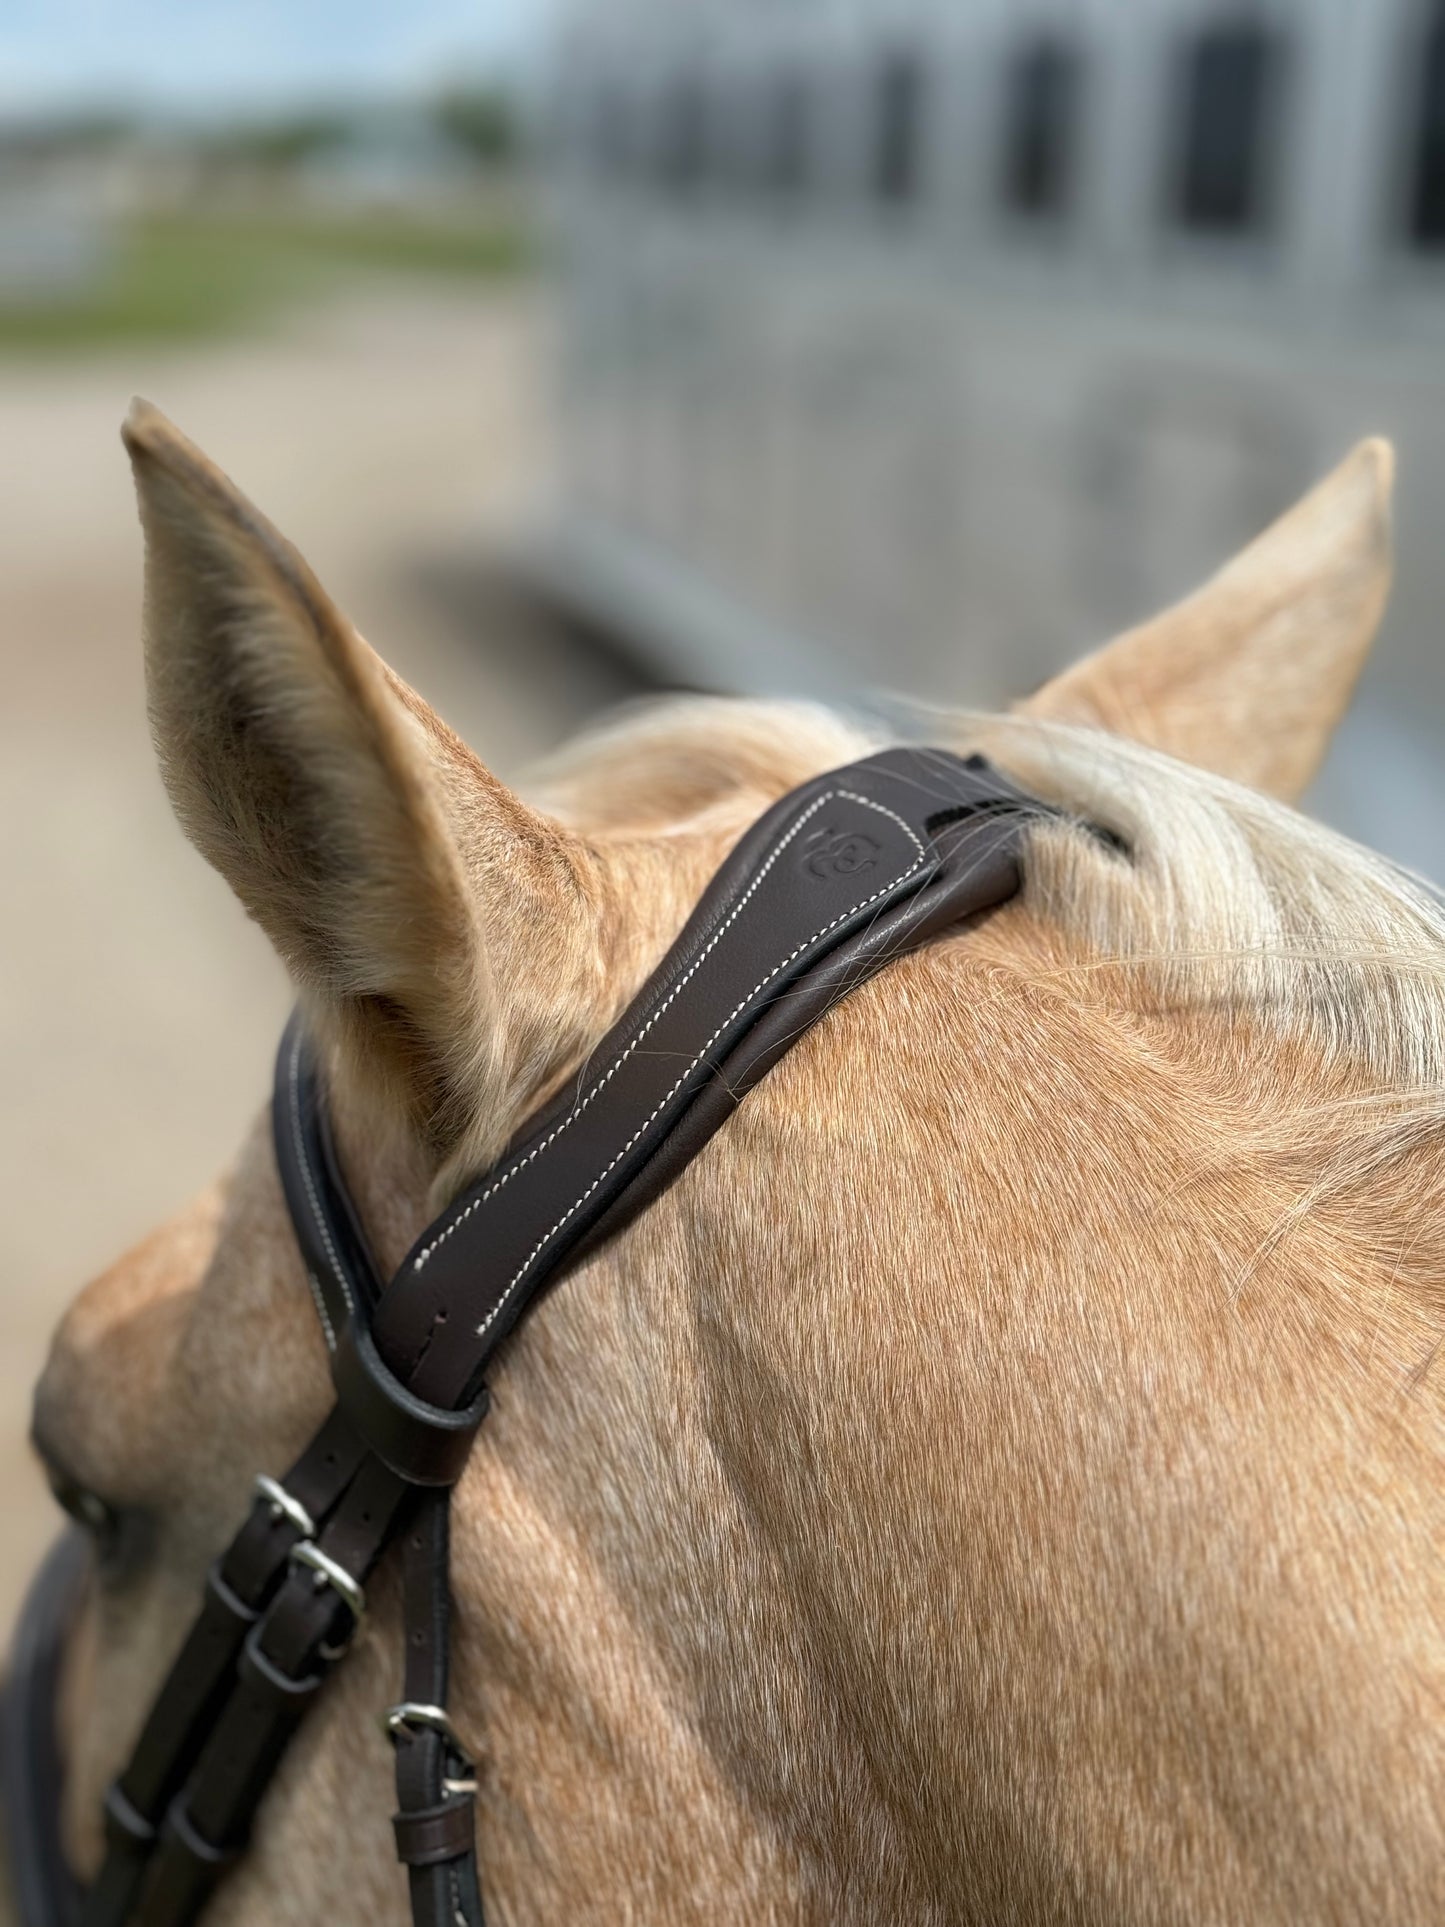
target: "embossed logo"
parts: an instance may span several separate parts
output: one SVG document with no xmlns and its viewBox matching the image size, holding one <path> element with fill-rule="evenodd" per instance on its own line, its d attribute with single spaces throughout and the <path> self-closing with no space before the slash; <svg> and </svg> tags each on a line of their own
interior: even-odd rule
<svg viewBox="0 0 1445 1927">
<path fill-rule="evenodd" d="M 881 845 L 858 831 L 839 831 L 825 826 L 808 839 L 805 867 L 822 880 L 861 874 L 874 867 L 881 853 Z"/>
</svg>

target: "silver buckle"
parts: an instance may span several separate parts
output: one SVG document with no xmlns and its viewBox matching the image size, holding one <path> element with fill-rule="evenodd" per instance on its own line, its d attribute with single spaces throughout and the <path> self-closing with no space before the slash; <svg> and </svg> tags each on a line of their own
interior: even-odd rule
<svg viewBox="0 0 1445 1927">
<path fill-rule="evenodd" d="M 316 1535 L 316 1526 L 305 1506 L 280 1483 L 266 1475 L 257 1475 L 254 1481 L 254 1491 L 268 1503 L 273 1520 L 287 1519 L 295 1528 L 303 1540 L 312 1540 Z"/>
<path fill-rule="evenodd" d="M 293 1566 L 305 1566 L 314 1573 L 317 1590 L 328 1584 L 349 1609 L 354 1622 L 360 1622 L 366 1611 L 365 1595 L 361 1586 L 349 1572 L 314 1543 L 308 1540 L 292 1548 L 288 1558 Z"/>
<path fill-rule="evenodd" d="M 444 1708 L 430 1704 L 406 1701 L 389 1708 L 382 1716 L 383 1729 L 393 1744 L 405 1733 L 421 1729 L 434 1731 L 442 1737 L 451 1753 L 461 1762 L 467 1778 L 444 1778 L 442 1782 L 443 1791 L 449 1795 L 462 1794 L 476 1795 L 477 1787 L 473 1762 Z"/>
</svg>

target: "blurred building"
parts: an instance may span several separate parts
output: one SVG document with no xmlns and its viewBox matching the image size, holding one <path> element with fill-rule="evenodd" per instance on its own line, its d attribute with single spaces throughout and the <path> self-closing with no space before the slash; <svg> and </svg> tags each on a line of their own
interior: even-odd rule
<svg viewBox="0 0 1445 1927">
<path fill-rule="evenodd" d="M 82 297 L 98 283 L 111 261 L 114 170 L 107 131 L 19 124 L 0 128 L 0 309 Z"/>
<path fill-rule="evenodd" d="M 1445 670 L 1437 635 L 1445 569 L 1433 522 L 1445 507 L 1445 5 L 1405 0 L 822 0 L 596 0 L 571 7 L 554 74 L 555 217 L 562 273 L 561 504 L 540 559 L 552 586 L 654 652 L 669 675 L 715 685 L 997 700 L 1027 689 L 1072 655 L 1199 581 L 1368 431 L 1392 433 L 1402 448 L 1401 584 L 1386 643 L 1320 804 L 1352 831 L 1445 875 L 1445 794 L 1439 777 Z"/>
</svg>

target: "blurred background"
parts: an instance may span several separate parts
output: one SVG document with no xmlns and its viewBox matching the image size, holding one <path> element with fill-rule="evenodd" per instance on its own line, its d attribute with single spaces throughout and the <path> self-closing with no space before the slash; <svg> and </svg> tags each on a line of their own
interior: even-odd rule
<svg viewBox="0 0 1445 1927">
<path fill-rule="evenodd" d="M 81 1282 L 223 1164 L 264 1095 L 287 992 L 266 947 L 172 826 L 146 738 L 138 642 L 140 548 L 117 426 L 133 390 L 160 402 L 297 542 L 364 632 L 506 776 L 601 706 L 657 683 L 874 699 L 998 703 L 1192 587 L 1367 433 L 1391 433 L 1401 448 L 1400 583 L 1384 640 L 1312 807 L 1427 874 L 1445 876 L 1439 511 L 1445 502 L 1445 3 L 1399 0 L 416 0 L 405 10 L 368 0 L 14 0 L 0 17 L 0 893 L 0 1037 L 8 1095 L 0 1125 L 0 1494 L 7 1510 L 1 1624 L 51 1522 L 24 1440 L 29 1391 L 58 1310 Z"/>
</svg>

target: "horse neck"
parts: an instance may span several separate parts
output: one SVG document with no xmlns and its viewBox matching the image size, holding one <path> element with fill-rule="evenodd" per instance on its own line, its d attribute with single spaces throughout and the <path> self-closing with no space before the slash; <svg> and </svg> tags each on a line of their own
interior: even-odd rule
<svg viewBox="0 0 1445 1927">
<path fill-rule="evenodd" d="M 885 1058 L 870 990 L 785 1061 L 684 1179 L 628 1235 L 554 1292 L 503 1372 L 493 1419 L 458 1497 L 459 1687 L 491 1749 L 483 1836 L 496 1881 L 580 1920 L 652 1878 L 658 1917 L 853 1918 L 1050 1918 L 1062 1895 L 1131 1918 L 1118 1876 L 1120 1834 L 1137 1843 L 1138 1893 L 1176 1892 L 1189 1919 L 1279 1900 L 1307 1909 L 1350 1887 L 1380 1899 L 1323 1816 L 1350 1809 L 1390 1830 L 1384 1788 L 1433 1784 L 1418 1668 L 1381 1691 L 1379 1655 L 1409 1653 L 1439 1616 L 1409 1551 L 1440 1531 L 1440 1408 L 1415 1430 L 1390 1418 L 1402 1375 L 1372 1374 L 1357 1338 L 1399 1255 L 1372 1257 L 1344 1202 L 1271 1245 L 1290 1188 L 1260 1146 L 1289 1138 L 1287 1119 L 1246 1144 L 1247 1076 L 1222 1095 L 1216 1039 L 1164 1054 L 1148 1027 L 1056 1030 L 1046 991 L 973 980 L 967 998 L 937 958 L 897 967 L 889 990 L 928 999 L 941 1020 L 914 1047 L 895 1025 Z M 1378 1182 L 1394 1208 L 1440 1193 L 1437 1156 Z M 1365 1474 L 1369 1531 L 1350 1523 L 1345 1459 Z M 1179 1801 L 1192 1812 L 1188 1865 L 1177 1863 Z M 1406 1844 L 1391 1878 L 1428 1879 Z M 1313 1104 L 1321 1085 L 1299 1074 L 1294 1100 Z"/>
</svg>

